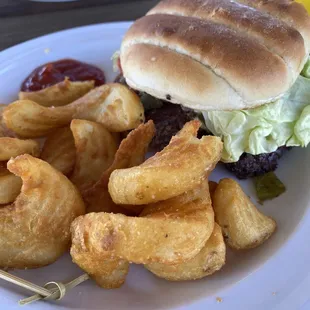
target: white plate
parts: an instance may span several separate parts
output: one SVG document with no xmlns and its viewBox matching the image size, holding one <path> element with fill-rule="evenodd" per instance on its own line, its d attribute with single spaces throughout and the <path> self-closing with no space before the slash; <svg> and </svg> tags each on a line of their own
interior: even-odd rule
<svg viewBox="0 0 310 310">
<path fill-rule="evenodd" d="M 309 273 L 310 253 L 309 241 L 310 231 L 310 214 L 309 209 L 310 191 L 310 169 L 309 164 L 310 148 L 293 150 L 287 153 L 281 162 L 277 173 L 287 187 L 287 192 L 280 197 L 259 207 L 266 213 L 273 216 L 278 224 L 278 231 L 268 242 L 258 249 L 246 252 L 229 253 L 226 266 L 219 273 L 199 281 L 183 283 L 170 283 L 156 278 L 141 266 L 132 266 L 126 284 L 119 290 L 109 291 L 100 289 L 90 281 L 73 290 L 58 304 L 38 302 L 30 307 L 34 309 L 118 309 L 141 309 L 145 310 L 154 309 L 236 309 L 240 310 L 259 309 L 299 309 L 309 298 L 310 277 Z M 0 103 L 9 103 L 15 99 L 22 80 L 38 65 L 65 57 L 70 57 L 94 64 L 104 69 L 109 81 L 114 77 L 110 57 L 119 47 L 123 36 L 130 23 L 114 23 L 84 27 L 56 33 L 33 40 L 6 50 L 0 54 Z M 41 285 L 49 281 L 67 281 L 82 273 L 77 266 L 72 264 L 69 255 L 50 266 L 38 270 L 14 271 L 17 275 Z M 0 281 L 0 309 L 20 309 L 16 302 L 28 292 Z M 215 180 L 230 174 L 226 171 L 220 168 L 212 175 Z M 248 193 L 255 198 L 251 182 L 242 182 Z M 222 303 L 217 302 L 217 297 L 222 298 Z M 310 309 L 308 302 L 305 309 Z"/>
</svg>

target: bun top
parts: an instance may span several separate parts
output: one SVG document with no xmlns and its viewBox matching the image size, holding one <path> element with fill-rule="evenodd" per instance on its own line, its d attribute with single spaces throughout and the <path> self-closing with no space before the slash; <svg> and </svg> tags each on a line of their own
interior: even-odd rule
<svg viewBox="0 0 310 310">
<path fill-rule="evenodd" d="M 180 104 L 190 108 L 202 110 L 222 110 L 245 109 L 271 102 L 281 97 L 294 83 L 301 71 L 308 57 L 310 48 L 310 17 L 302 5 L 290 0 L 163 0 L 145 16 L 134 23 L 124 38 L 121 49 L 121 64 L 127 83 L 134 88 L 148 93 L 156 97 Z"/>
</svg>

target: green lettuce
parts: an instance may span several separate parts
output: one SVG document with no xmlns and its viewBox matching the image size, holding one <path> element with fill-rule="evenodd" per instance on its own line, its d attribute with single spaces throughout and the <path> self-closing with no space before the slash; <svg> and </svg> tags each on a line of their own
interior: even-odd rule
<svg viewBox="0 0 310 310">
<path fill-rule="evenodd" d="M 301 73 L 301 75 L 305 77 L 310 78 L 310 57 L 309 57 L 307 62 L 304 67 Z"/>
<path fill-rule="evenodd" d="M 309 60 L 302 73 L 288 93 L 281 99 L 275 102 L 253 109 L 237 111 L 221 111 L 203 112 L 206 127 L 215 135 L 220 136 L 224 143 L 224 151 L 222 157 L 222 161 L 227 162 L 236 162 L 244 152 L 249 153 L 254 155 L 273 152 L 280 146 L 295 146 L 306 147 L 310 141 L 310 62 Z"/>
</svg>

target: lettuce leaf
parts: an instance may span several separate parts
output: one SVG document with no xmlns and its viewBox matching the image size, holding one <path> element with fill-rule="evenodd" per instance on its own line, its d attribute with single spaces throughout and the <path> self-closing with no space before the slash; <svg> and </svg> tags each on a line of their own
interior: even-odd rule
<svg viewBox="0 0 310 310">
<path fill-rule="evenodd" d="M 258 107 L 253 109 L 237 111 L 222 111 L 202 112 L 204 117 L 206 126 L 213 134 L 221 137 L 224 143 L 224 151 L 222 157 L 222 161 L 227 162 L 234 162 L 238 161 L 242 153 L 246 152 L 254 155 L 273 152 L 279 147 L 284 145 L 306 147 L 310 141 L 310 61 L 308 61 L 308 68 L 303 71 L 305 76 L 299 76 L 296 82 L 287 94 L 281 99 L 275 102 Z"/>
<path fill-rule="evenodd" d="M 307 78 L 310 78 L 310 57 L 309 57 L 307 62 L 304 67 L 301 73 L 301 75 Z"/>
</svg>

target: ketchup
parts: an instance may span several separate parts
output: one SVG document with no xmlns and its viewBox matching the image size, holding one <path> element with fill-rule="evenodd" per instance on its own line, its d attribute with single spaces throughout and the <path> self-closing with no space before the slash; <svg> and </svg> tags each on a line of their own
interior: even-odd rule
<svg viewBox="0 0 310 310">
<path fill-rule="evenodd" d="M 95 86 L 99 86 L 105 83 L 105 76 L 103 71 L 95 66 L 72 59 L 63 59 L 58 61 L 48 63 L 38 67 L 25 79 L 21 86 L 21 91 L 27 92 L 38 91 L 50 86 L 54 85 L 65 80 L 66 76 L 71 81 L 82 81 L 95 80 Z"/>
</svg>

